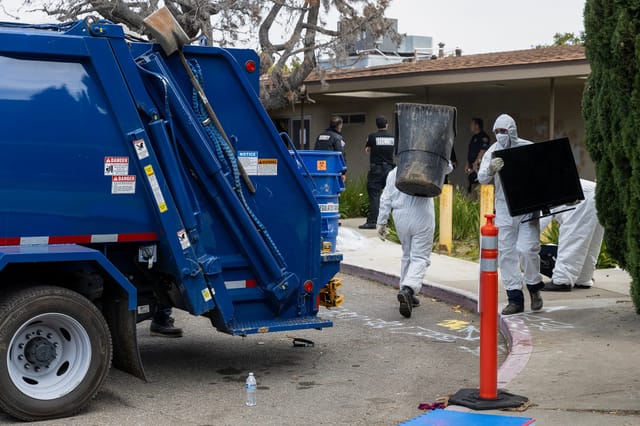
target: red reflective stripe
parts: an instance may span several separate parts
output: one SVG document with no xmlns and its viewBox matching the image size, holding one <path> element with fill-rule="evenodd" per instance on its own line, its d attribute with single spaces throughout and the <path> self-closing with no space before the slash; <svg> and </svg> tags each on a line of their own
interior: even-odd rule
<svg viewBox="0 0 640 426">
<path fill-rule="evenodd" d="M 90 235 L 58 236 L 48 236 L 48 244 L 87 244 L 92 242 L 92 237 L 99 237 L 106 234 L 95 234 L 94 236 Z M 117 234 L 117 242 L 153 241 L 158 240 L 157 234 L 152 232 L 147 233 L 139 233 Z M 21 237 L 0 237 L 0 246 L 21 245 Z"/>
<path fill-rule="evenodd" d="M 246 288 L 253 288 L 257 287 L 257 281 L 255 280 L 246 280 Z"/>
<path fill-rule="evenodd" d="M 4 238 L 0 237 L 0 245 L 6 246 L 11 245 L 19 245 L 20 243 L 20 237 L 12 237 Z"/>
<path fill-rule="evenodd" d="M 138 233 L 122 234 L 118 234 L 118 237 L 117 241 L 120 242 L 146 241 L 152 241 L 158 239 L 157 234 L 152 232 L 147 233 Z"/>
<path fill-rule="evenodd" d="M 91 243 L 91 235 L 79 235 L 77 236 L 49 236 L 49 244 L 61 244 L 82 243 Z"/>
</svg>

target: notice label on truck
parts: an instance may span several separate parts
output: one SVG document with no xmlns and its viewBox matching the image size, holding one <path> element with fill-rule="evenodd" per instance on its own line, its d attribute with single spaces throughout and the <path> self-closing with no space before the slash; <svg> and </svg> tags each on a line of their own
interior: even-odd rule
<svg viewBox="0 0 640 426">
<path fill-rule="evenodd" d="M 168 208 L 159 185 L 157 178 L 151 165 L 144 166 L 144 169 L 146 174 L 155 199 L 159 209 L 161 213 L 166 212 Z"/>
<path fill-rule="evenodd" d="M 112 176 L 111 194 L 135 194 L 136 180 L 136 175 L 126 175 L 124 176 Z"/>
<path fill-rule="evenodd" d="M 104 176 L 120 176 L 129 175 L 129 158 L 122 156 L 108 156 L 104 158 Z"/>
<path fill-rule="evenodd" d="M 258 151 L 238 151 L 237 153 L 238 157 L 238 161 L 242 164 L 242 166 L 246 172 L 249 176 L 258 174 Z"/>
<path fill-rule="evenodd" d="M 277 170 L 278 160 L 274 158 L 258 158 L 258 175 L 263 176 L 277 176 Z"/>
</svg>

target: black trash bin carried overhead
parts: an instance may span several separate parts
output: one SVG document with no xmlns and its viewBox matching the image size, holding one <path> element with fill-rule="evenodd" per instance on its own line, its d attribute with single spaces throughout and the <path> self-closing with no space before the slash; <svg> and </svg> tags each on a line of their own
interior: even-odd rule
<svg viewBox="0 0 640 426">
<path fill-rule="evenodd" d="M 438 196 L 441 192 L 449 162 L 456 130 L 456 109 L 452 106 L 409 103 L 397 103 L 396 112 L 397 165 L 396 186 L 400 191 L 412 195 L 431 197 Z"/>
</svg>

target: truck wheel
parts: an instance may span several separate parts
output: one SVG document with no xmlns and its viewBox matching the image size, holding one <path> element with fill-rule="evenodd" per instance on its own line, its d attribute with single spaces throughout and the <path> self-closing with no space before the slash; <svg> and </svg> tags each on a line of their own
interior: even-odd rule
<svg viewBox="0 0 640 426">
<path fill-rule="evenodd" d="M 61 287 L 47 286 L 38 286 L 9 291 L 0 295 L 0 407 L 7 413 L 19 419 L 31 421 L 71 416 L 81 410 L 98 392 L 105 380 L 111 363 L 112 350 L 111 339 L 107 323 L 99 310 L 88 300 L 79 294 Z"/>
</svg>

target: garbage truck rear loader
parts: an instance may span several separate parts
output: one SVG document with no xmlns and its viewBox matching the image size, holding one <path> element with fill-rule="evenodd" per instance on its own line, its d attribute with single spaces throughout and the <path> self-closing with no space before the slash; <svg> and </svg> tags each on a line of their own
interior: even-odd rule
<svg viewBox="0 0 640 426">
<path fill-rule="evenodd" d="M 233 335 L 311 328 L 320 329 L 333 325 L 317 316 L 321 291 L 339 270 L 340 254 L 322 252 L 320 211 L 311 189 L 258 100 L 258 58 L 254 51 L 192 46 L 183 48 L 187 65 L 202 86 L 222 127 L 214 124 L 177 54 L 167 57 L 157 44 L 127 40 L 121 26 L 90 18 L 75 23 L 55 25 L 0 24 L 0 208 L 0 408 L 19 419 L 38 420 L 72 415 L 84 407 L 102 386 L 112 364 L 139 377 L 145 377 L 136 342 L 136 322 L 150 318 L 159 303 L 209 318 L 216 330 Z"/>
</svg>

